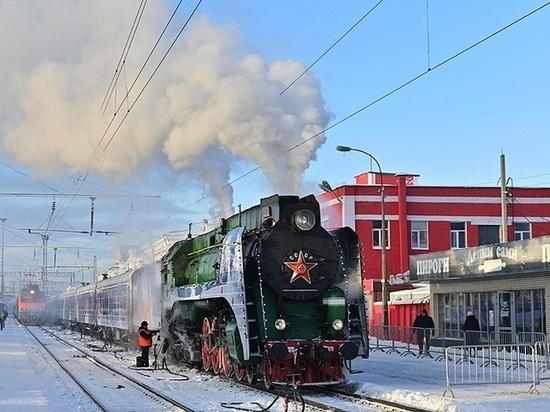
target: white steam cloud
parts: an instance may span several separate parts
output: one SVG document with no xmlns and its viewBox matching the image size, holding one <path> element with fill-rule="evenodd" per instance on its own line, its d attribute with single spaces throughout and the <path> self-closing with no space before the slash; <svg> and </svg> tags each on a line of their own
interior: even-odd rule
<svg viewBox="0 0 550 412">
<path fill-rule="evenodd" d="M 325 139 L 324 134 L 308 141 L 295 150 L 288 151 L 325 128 L 329 120 L 318 82 L 309 72 L 281 96 L 281 91 L 304 71 L 304 65 L 294 60 L 264 61 L 260 55 L 243 50 L 235 25 L 216 25 L 206 16 L 196 17 L 184 32 L 115 135 L 114 130 L 143 87 L 167 46 L 161 46 L 130 93 L 128 103 L 123 104 L 107 134 L 102 138 L 117 106 L 136 77 L 168 17 L 169 10 L 159 10 L 158 4 L 147 8 L 106 112 L 102 115 L 100 108 L 136 11 L 137 3 L 132 1 L 80 1 L 59 0 L 44 2 L 0 2 L 0 22 L 4 35 L 0 39 L 3 62 L 0 66 L 0 137 L 2 154 L 46 174 L 54 175 L 67 170 L 72 173 L 87 171 L 120 181 L 126 177 L 157 164 L 164 164 L 195 182 L 206 184 L 207 189 L 217 200 L 221 211 L 232 208 L 232 188 L 228 185 L 233 164 L 244 160 L 261 168 L 275 191 L 294 193 L 298 191 L 302 176 Z"/>
</svg>

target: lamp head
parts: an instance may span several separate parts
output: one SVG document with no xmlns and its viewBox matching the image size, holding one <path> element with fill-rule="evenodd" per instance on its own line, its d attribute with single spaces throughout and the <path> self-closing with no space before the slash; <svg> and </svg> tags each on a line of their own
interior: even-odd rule
<svg viewBox="0 0 550 412">
<path fill-rule="evenodd" d="M 337 151 L 346 152 L 352 151 L 351 150 L 351 148 L 347 146 L 344 146 L 338 145 L 336 148 Z"/>
<path fill-rule="evenodd" d="M 333 191 L 332 188 L 329 183 L 325 180 L 324 180 L 318 185 L 323 191 L 327 192 L 331 192 Z"/>
</svg>

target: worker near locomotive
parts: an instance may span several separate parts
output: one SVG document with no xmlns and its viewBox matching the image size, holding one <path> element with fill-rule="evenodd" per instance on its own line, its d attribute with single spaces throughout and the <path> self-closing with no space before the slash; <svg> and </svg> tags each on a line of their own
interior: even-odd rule
<svg viewBox="0 0 550 412">
<path fill-rule="evenodd" d="M 157 330 L 148 330 L 148 324 L 146 321 L 142 321 L 138 331 L 138 345 L 141 349 L 142 352 L 140 357 L 137 358 L 136 367 L 149 367 L 149 351 L 153 344 L 153 336 L 160 332 Z"/>
<path fill-rule="evenodd" d="M 193 236 L 190 230 L 187 237 L 174 243 L 160 260 L 103 280 L 65 292 L 50 302 L 62 323 L 77 325 L 113 340 L 136 342 L 138 326 L 145 318 L 155 329 L 161 329 L 161 335 L 169 345 L 169 354 L 176 360 L 212 373 L 250 382 L 262 379 L 267 387 L 277 384 L 316 385 L 333 385 L 345 381 L 345 370 L 351 368 L 351 360 L 358 356 L 367 357 L 369 352 L 359 239 L 355 231 L 348 227 L 328 231 L 321 226 L 319 204 L 313 195 L 303 197 L 274 195 L 260 200 L 260 204 L 223 219 L 218 228 Z"/>
</svg>

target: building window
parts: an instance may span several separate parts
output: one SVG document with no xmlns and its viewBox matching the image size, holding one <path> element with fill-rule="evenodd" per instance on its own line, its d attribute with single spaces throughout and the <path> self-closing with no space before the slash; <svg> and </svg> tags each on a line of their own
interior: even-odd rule
<svg viewBox="0 0 550 412">
<path fill-rule="evenodd" d="M 494 305 L 503 297 L 501 292 L 480 292 L 445 294 L 436 295 L 438 328 L 447 330 L 449 337 L 461 338 L 460 332 L 468 311 L 472 311 L 478 319 L 482 332 L 489 334 L 498 330 L 502 323 L 502 316 L 499 312 L 499 306 Z M 539 339 L 538 333 L 546 335 L 545 301 L 543 288 L 509 292 L 503 293 L 513 309 L 507 311 L 506 322 L 509 322 L 510 332 L 518 337 L 520 342 L 528 342 Z"/>
<path fill-rule="evenodd" d="M 496 225 L 478 225 L 478 245 L 484 245 L 495 244 L 500 242 L 500 226 Z"/>
<path fill-rule="evenodd" d="M 428 249 L 428 225 L 426 221 L 411 221 L 411 249 Z"/>
<path fill-rule="evenodd" d="M 451 235 L 450 241 L 451 249 L 457 249 L 466 247 L 466 237 L 465 222 L 451 222 L 451 228 L 450 237 Z"/>
<path fill-rule="evenodd" d="M 530 228 L 530 224 L 528 223 L 515 223 L 514 228 L 514 236 L 515 240 L 521 240 L 530 239 L 531 237 Z"/>
<path fill-rule="evenodd" d="M 373 248 L 381 248 L 382 228 L 382 222 L 381 220 L 379 221 L 373 221 Z M 387 249 L 390 242 L 389 241 L 389 226 L 387 220 L 386 223 L 386 231 L 385 229 L 386 235 L 386 247 Z"/>
</svg>

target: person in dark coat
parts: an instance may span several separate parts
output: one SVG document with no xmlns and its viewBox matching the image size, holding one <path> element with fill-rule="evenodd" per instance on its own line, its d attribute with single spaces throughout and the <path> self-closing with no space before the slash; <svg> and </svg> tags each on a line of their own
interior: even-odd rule
<svg viewBox="0 0 550 412">
<path fill-rule="evenodd" d="M 7 316 L 7 311 L 6 311 L 2 308 L 0 308 L 0 330 L 3 330 L 5 325 L 5 319 Z"/>
<path fill-rule="evenodd" d="M 434 332 L 435 326 L 433 318 L 429 316 L 426 309 L 422 309 L 421 313 L 416 318 L 413 323 L 413 333 L 416 333 L 417 337 L 418 344 L 419 350 L 419 355 L 423 354 L 425 343 L 425 349 L 426 353 L 429 353 L 431 337 Z"/>
<path fill-rule="evenodd" d="M 149 365 L 149 350 L 152 345 L 152 337 L 159 331 L 153 330 L 149 330 L 147 321 L 143 321 L 140 326 L 138 332 L 138 344 L 142 351 L 141 357 L 143 362 L 143 366 L 148 367 Z"/>
<path fill-rule="evenodd" d="M 468 311 L 467 316 L 464 322 L 462 329 L 465 334 L 465 341 L 466 345 L 475 345 L 479 344 L 480 336 L 480 330 L 481 330 L 479 322 L 472 311 Z"/>
</svg>

